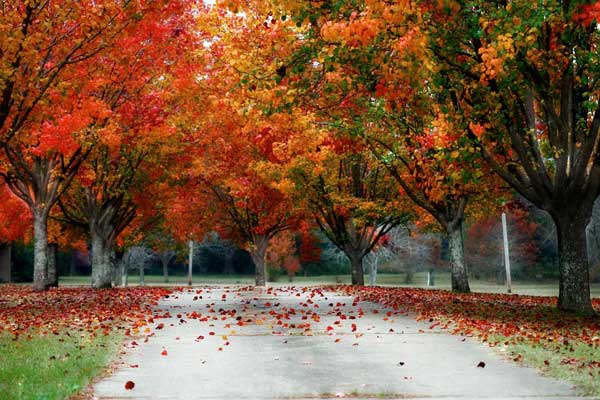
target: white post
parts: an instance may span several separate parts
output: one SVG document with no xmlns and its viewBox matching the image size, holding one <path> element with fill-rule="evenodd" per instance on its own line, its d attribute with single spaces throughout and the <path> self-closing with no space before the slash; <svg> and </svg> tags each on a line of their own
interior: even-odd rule
<svg viewBox="0 0 600 400">
<path fill-rule="evenodd" d="M 509 247 L 507 229 L 506 213 L 504 211 L 502 214 L 503 242 L 504 242 L 504 257 L 506 273 L 507 287 L 507 292 L 511 294 L 511 273 L 510 268 Z"/>
<path fill-rule="evenodd" d="M 188 286 L 192 286 L 192 274 L 193 262 L 194 244 L 192 240 L 190 240 L 189 243 L 189 252 L 188 271 Z"/>
</svg>

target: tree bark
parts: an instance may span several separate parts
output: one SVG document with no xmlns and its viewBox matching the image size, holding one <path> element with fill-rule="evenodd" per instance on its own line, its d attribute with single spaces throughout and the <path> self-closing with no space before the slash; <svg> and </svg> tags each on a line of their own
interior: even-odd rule
<svg viewBox="0 0 600 400">
<path fill-rule="evenodd" d="M 269 240 L 266 236 L 258 236 L 254 238 L 253 248 L 252 248 L 250 253 L 253 261 L 255 265 L 255 286 L 266 286 L 266 279 L 267 275 L 266 270 L 266 263 L 265 259 Z"/>
<path fill-rule="evenodd" d="M 139 275 L 140 279 L 139 284 L 141 286 L 145 286 L 145 275 L 144 266 L 142 263 L 139 268 Z"/>
<path fill-rule="evenodd" d="M 12 267 L 11 256 L 11 245 L 5 243 L 0 245 L 0 283 L 11 283 L 11 271 Z"/>
<path fill-rule="evenodd" d="M 351 277 L 352 285 L 364 286 L 364 279 L 363 260 L 362 256 L 354 252 L 349 256 L 351 263 Z"/>
<path fill-rule="evenodd" d="M 110 259 L 110 254 L 111 250 L 100 233 L 93 229 L 91 229 L 92 253 L 92 280 L 91 284 L 92 288 L 110 288 L 112 280 L 112 267 Z"/>
<path fill-rule="evenodd" d="M 428 286 L 432 287 L 435 286 L 435 268 L 431 268 L 428 272 Z"/>
<path fill-rule="evenodd" d="M 505 281 L 505 266 L 503 265 L 499 265 L 496 271 L 496 284 L 499 285 L 504 285 Z"/>
<path fill-rule="evenodd" d="M 591 303 L 589 277 L 589 267 L 587 255 L 586 234 L 586 226 L 587 222 L 585 218 L 571 218 L 555 219 L 557 230 L 559 257 L 559 275 L 560 273 L 558 308 L 564 311 L 581 313 L 587 315 L 592 315 L 594 311 Z"/>
<path fill-rule="evenodd" d="M 224 273 L 227 275 L 231 275 L 234 271 L 233 267 L 233 263 L 234 251 L 232 248 L 228 248 L 225 250 L 224 261 L 225 265 L 224 266 Z"/>
<path fill-rule="evenodd" d="M 378 262 L 376 259 L 374 262 L 370 264 L 369 275 L 369 281 L 370 286 L 376 286 L 377 278 L 378 266 Z"/>
<path fill-rule="evenodd" d="M 123 252 L 119 251 L 115 251 L 111 253 L 112 273 L 112 281 L 113 287 L 123 286 Z"/>
<path fill-rule="evenodd" d="M 70 252 L 69 270 L 69 274 L 71 277 L 76 275 L 77 260 L 76 253 L 77 255 L 76 250 L 72 249 Z"/>
<path fill-rule="evenodd" d="M 470 291 L 466 264 L 464 258 L 464 250 L 462 230 L 462 221 L 451 228 L 449 226 L 448 234 L 451 270 L 451 286 L 453 292 L 464 293 L 469 293 Z"/>
<path fill-rule="evenodd" d="M 33 291 L 43 291 L 48 289 L 47 284 L 48 279 L 47 262 L 47 253 L 48 249 L 47 234 L 47 219 L 43 212 L 34 212 L 34 261 L 33 284 Z"/>
<path fill-rule="evenodd" d="M 165 283 L 169 283 L 168 266 L 170 263 L 170 259 L 166 259 L 163 257 L 161 257 L 161 261 L 163 269 L 163 275 L 164 281 Z"/>
<path fill-rule="evenodd" d="M 58 279 L 57 258 L 58 244 L 54 243 L 50 243 L 48 246 L 47 258 L 48 272 L 48 281 L 47 283 L 48 287 L 58 287 Z"/>
</svg>

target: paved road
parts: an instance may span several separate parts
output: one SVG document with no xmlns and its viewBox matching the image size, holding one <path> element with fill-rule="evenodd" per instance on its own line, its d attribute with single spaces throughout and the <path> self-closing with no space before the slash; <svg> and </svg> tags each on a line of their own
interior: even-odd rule
<svg viewBox="0 0 600 400">
<path fill-rule="evenodd" d="M 152 328 L 154 333 L 145 344 L 143 337 L 134 339 L 140 345 L 130 345 L 115 373 L 94 385 L 94 395 L 101 399 L 314 399 L 329 398 L 456 399 L 576 399 L 572 386 L 539 375 L 536 371 L 505 361 L 491 349 L 471 339 L 447 334 L 415 321 L 400 310 L 393 311 L 371 303 L 352 304 L 352 298 L 310 289 L 271 288 L 265 289 L 215 287 L 196 288 L 173 294 L 158 306 Z M 125 390 L 126 381 L 134 381 L 133 390 Z M 486 363 L 484 368 L 477 367 L 480 362 Z"/>
</svg>

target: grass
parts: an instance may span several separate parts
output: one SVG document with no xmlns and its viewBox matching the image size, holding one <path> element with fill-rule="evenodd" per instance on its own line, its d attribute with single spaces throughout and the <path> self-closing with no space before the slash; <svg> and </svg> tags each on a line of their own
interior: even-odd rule
<svg viewBox="0 0 600 400">
<path fill-rule="evenodd" d="M 427 287 L 427 273 L 420 272 L 414 274 L 413 283 L 409 284 L 404 283 L 405 274 L 378 274 L 377 284 L 381 286 L 428 288 L 450 290 L 450 275 L 446 272 L 437 272 L 435 278 L 437 284 L 433 287 Z M 350 275 L 323 275 L 321 276 L 296 276 L 291 284 L 286 277 L 280 277 L 278 281 L 270 284 L 275 286 L 288 285 L 320 285 L 347 284 L 351 283 Z M 558 282 L 513 282 L 512 293 L 521 295 L 558 296 Z M 250 275 L 237 275 L 203 274 L 193 276 L 193 285 L 214 284 L 249 285 L 254 283 L 254 277 Z M 472 291 L 483 293 L 506 293 L 506 287 L 491 282 L 471 279 L 470 284 Z M 60 279 L 60 285 L 89 285 L 91 278 L 84 276 L 67 276 Z M 145 285 L 154 286 L 161 286 L 165 285 L 163 277 L 155 275 L 145 275 Z M 181 286 L 187 285 L 187 276 L 176 276 L 170 276 L 168 285 Z M 592 297 L 600 297 L 600 284 L 594 284 L 591 288 Z M 139 275 L 129 274 L 129 284 L 133 286 L 138 285 Z M 365 282 L 368 282 L 368 276 L 365 276 Z"/>
<path fill-rule="evenodd" d="M 0 391 L 2 399 L 6 400 L 19 399 L 26 400 L 65 399 L 80 391 L 88 385 L 94 377 L 98 376 L 115 356 L 123 337 L 120 333 L 114 332 L 109 336 L 87 334 L 80 336 L 60 334 L 56 335 L 34 336 L 30 339 L 22 338 L 15 341 L 12 335 L 0 334 Z"/>
<path fill-rule="evenodd" d="M 600 348 L 581 342 L 573 342 L 566 344 L 556 344 L 552 346 L 545 346 L 527 341 L 522 343 L 510 343 L 499 348 L 500 352 L 507 355 L 512 360 L 538 369 L 544 374 L 574 384 L 585 395 L 590 395 L 600 399 L 600 370 L 597 366 L 600 362 Z M 509 338 L 501 336 L 494 336 L 489 339 L 503 342 Z"/>
<path fill-rule="evenodd" d="M 65 399 L 86 388 L 93 378 L 101 374 L 102 370 L 115 358 L 127 331 L 135 333 L 147 325 L 152 305 L 171 292 L 166 288 L 136 288 L 101 290 L 74 287 L 52 289 L 46 292 L 34 292 L 26 285 L 0 285 L 0 399 Z"/>
</svg>

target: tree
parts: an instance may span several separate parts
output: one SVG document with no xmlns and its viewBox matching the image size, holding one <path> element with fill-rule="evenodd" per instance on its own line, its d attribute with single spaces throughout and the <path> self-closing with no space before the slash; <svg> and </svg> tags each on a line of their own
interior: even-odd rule
<svg viewBox="0 0 600 400">
<path fill-rule="evenodd" d="M 313 7 L 311 2 L 286 3 L 295 20 L 307 30 L 303 35 L 303 45 L 287 61 L 294 66 L 296 87 L 306 95 L 300 99 L 310 105 L 320 117 L 326 118 L 346 136 L 362 138 L 380 163 L 387 168 L 407 196 L 426 213 L 434 217 L 446 232 L 449 241 L 453 291 L 469 292 L 467 269 L 464 261 L 463 222 L 469 200 L 485 192 L 482 188 L 486 172 L 478 158 L 477 149 L 467 140 L 461 139 L 461 131 L 467 131 L 460 123 L 452 97 L 440 97 L 432 84 L 437 77 L 437 71 L 417 22 L 421 19 L 419 6 L 404 2 L 392 3 L 385 1 L 360 1 Z"/>
<path fill-rule="evenodd" d="M 126 251 L 122 261 L 125 274 L 128 274 L 130 270 L 139 270 L 140 281 L 140 285 L 145 285 L 145 269 L 148 269 L 152 263 L 156 260 L 156 254 L 150 249 L 144 246 L 133 246 Z"/>
<path fill-rule="evenodd" d="M 299 257 L 296 255 L 297 251 L 297 247 L 294 234 L 289 230 L 280 233 L 271 240 L 271 245 L 267 251 L 266 257 L 267 263 L 267 271 L 273 273 L 276 271 L 284 270 L 288 276 L 290 282 L 292 282 L 295 275 L 298 271 L 300 267 Z"/>
<path fill-rule="evenodd" d="M 16 139 L 5 145 L 6 162 L 4 172 L 1 173 L 5 181 L 13 192 L 17 196 L 27 204 L 33 218 L 34 234 L 34 281 L 33 286 L 35 290 L 46 290 L 48 281 L 47 262 L 48 243 L 47 238 L 47 230 L 48 218 L 52 208 L 71 182 L 79 167 L 90 151 L 90 147 L 83 147 L 75 143 L 67 137 L 63 137 L 60 150 L 52 145 L 48 148 L 44 148 L 48 144 L 34 134 L 30 134 L 26 142 L 16 143 Z M 76 125 L 68 124 L 70 128 L 86 130 L 89 120 L 82 125 Z M 51 140 L 61 140 L 60 135 Z M 34 143 L 26 143 L 33 138 Z"/>
<path fill-rule="evenodd" d="M 591 271 L 591 278 L 597 278 L 600 271 L 600 201 L 597 199 L 594 204 L 590 221 L 586 230 L 587 242 L 588 255 Z"/>
<path fill-rule="evenodd" d="M 467 232 L 466 259 L 473 271 L 479 273 L 490 272 L 498 284 L 503 284 L 505 277 L 505 267 L 504 263 L 502 230 L 500 214 L 496 213 L 473 222 L 468 228 Z M 506 208 L 511 267 L 518 270 L 530 268 L 538 261 L 539 249 L 535 240 L 537 225 L 529 219 L 529 212 L 522 203 L 512 202 Z"/>
<path fill-rule="evenodd" d="M 12 193 L 7 185 L 0 185 L 0 242 L 5 243 L 11 243 L 18 240 L 28 241 L 31 236 L 32 221 L 26 204 Z"/>
<path fill-rule="evenodd" d="M 597 3 L 552 1 L 541 3 L 511 3 L 504 5 L 492 2 L 477 1 L 440 7 L 431 4 L 424 25 L 430 48 L 441 74 L 447 76 L 444 90 L 456 99 L 469 130 L 469 138 L 477 144 L 492 169 L 525 198 L 550 214 L 557 227 L 560 278 L 558 307 L 562 310 L 589 314 L 593 313 L 589 290 L 589 273 L 585 235 L 585 229 L 590 219 L 593 203 L 600 193 L 600 162 L 597 143 L 600 136 L 600 113 L 598 109 L 598 47 L 599 33 L 595 26 L 599 16 Z"/>
<path fill-rule="evenodd" d="M 287 202 L 282 194 L 270 188 L 260 181 L 253 182 L 248 179 L 242 179 L 234 190 L 226 190 L 220 185 L 216 185 L 215 181 L 201 180 L 196 187 L 189 183 L 185 190 L 190 191 L 195 190 L 197 204 L 204 204 L 197 208 L 193 207 L 195 203 L 186 203 L 182 212 L 191 220 L 196 221 L 200 226 L 208 224 L 216 223 L 215 229 L 221 237 L 231 240 L 249 251 L 255 266 L 255 280 L 257 286 L 264 286 L 266 282 L 266 253 L 271 239 L 279 233 L 288 229 L 292 216 Z M 229 180 L 231 184 L 235 180 Z"/>
<path fill-rule="evenodd" d="M 213 105 L 219 108 L 223 118 L 222 122 L 213 121 L 214 125 L 204 136 L 198 139 L 197 157 L 184 174 L 185 178 L 174 200 L 169 204 L 168 219 L 172 232 L 177 235 L 179 240 L 191 237 L 203 237 L 212 230 L 216 231 L 222 238 L 230 240 L 250 252 L 256 268 L 255 273 L 256 285 L 266 285 L 265 257 L 270 240 L 279 233 L 290 228 L 295 222 L 295 210 L 289 198 L 269 181 L 264 179 L 258 172 L 260 162 L 269 157 L 274 157 L 273 150 L 276 140 L 282 140 L 286 132 L 283 125 L 274 124 L 278 129 L 255 127 L 252 119 L 248 120 L 241 114 L 242 122 L 239 126 L 235 117 L 237 110 L 230 108 L 224 112 L 224 103 Z M 265 120 L 262 124 L 269 125 L 273 121 Z"/>
<path fill-rule="evenodd" d="M 397 200 L 398 196 L 396 186 L 386 170 L 362 152 L 363 148 L 359 144 L 342 140 L 338 141 L 333 136 L 330 145 L 325 141 L 315 147 L 315 153 L 297 157 L 290 167 L 289 176 L 295 183 L 295 196 L 306 202 L 317 226 L 338 248 L 346 254 L 351 263 L 352 284 L 364 286 L 363 258 L 369 254 L 381 237 L 396 225 L 406 220 L 408 215 Z"/>
<path fill-rule="evenodd" d="M 0 185 L 0 280 L 4 282 L 10 282 L 12 278 L 11 263 L 11 244 L 16 241 L 30 241 L 32 222 L 28 212 L 26 204 L 14 195 L 6 185 Z"/>
<path fill-rule="evenodd" d="M 153 19 L 154 4 L 114 1 L 85 3 L 66 0 L 62 1 L 18 2 L 5 7 L 3 26 L 8 29 L 2 40 L 2 80 L 3 100 L 0 112 L 1 145 L 5 154 L 3 176 L 13 192 L 28 204 L 34 220 L 35 265 L 34 270 L 34 289 L 45 290 L 47 278 L 47 220 L 52 208 L 73 180 L 80 166 L 89 154 L 106 128 L 111 114 L 111 99 L 104 98 L 105 76 L 104 62 L 110 50 L 128 50 L 127 38 L 131 38 L 137 27 L 144 27 L 145 15 Z M 109 76 L 122 72 L 115 68 Z"/>
<path fill-rule="evenodd" d="M 182 169 L 177 199 L 170 206 L 169 219 L 181 239 L 201 238 L 213 230 L 250 252 L 256 267 L 256 285 L 266 285 L 265 258 L 270 240 L 279 233 L 290 228 L 296 222 L 294 205 L 282 189 L 286 182 L 273 182 L 269 173 L 270 166 L 285 162 L 283 149 L 287 146 L 299 147 L 308 123 L 307 117 L 297 110 L 292 110 L 288 113 L 275 113 L 280 92 L 286 89 L 276 81 L 277 69 L 272 53 L 286 32 L 284 27 L 292 24 L 269 18 L 268 3 L 252 2 L 242 14 L 225 11 L 217 5 L 207 10 L 203 18 L 203 28 L 213 33 L 213 37 L 206 41 L 202 57 L 207 58 L 205 74 L 194 83 L 186 114 L 180 117 L 190 129 L 188 158 L 180 162 Z M 196 118 L 200 109 L 204 118 Z"/>
<path fill-rule="evenodd" d="M 168 231 L 165 227 L 164 216 L 160 221 L 160 222 L 154 225 L 150 230 L 145 231 L 143 243 L 148 245 L 156 254 L 161 263 L 162 266 L 164 282 L 169 283 L 169 275 L 168 268 L 177 259 L 177 250 L 180 250 L 178 244 L 173 236 Z"/>
<path fill-rule="evenodd" d="M 96 57 L 106 48 L 113 44 L 113 40 L 124 28 L 138 17 L 138 12 L 143 11 L 135 3 L 128 1 L 107 0 L 100 4 L 75 0 L 33 1 L 16 0 L 11 2 L 5 2 L 1 5 L 0 66 L 0 120 L 0 149 L 23 129 L 29 129 L 28 124 L 39 121 L 41 111 L 56 101 L 56 95 L 70 86 L 69 82 L 74 69 Z"/>
<path fill-rule="evenodd" d="M 150 193 L 160 193 L 159 184 L 177 148 L 178 131 L 168 119 L 175 109 L 174 103 L 178 96 L 176 85 L 179 80 L 192 79 L 192 66 L 183 58 L 193 42 L 191 11 L 184 2 L 173 1 L 145 10 L 144 18 L 136 22 L 135 29 L 131 29 L 117 42 L 114 48 L 103 53 L 102 63 L 96 64 L 90 72 L 93 76 L 102 76 L 102 84 L 97 92 L 99 99 L 110 108 L 111 117 L 97 127 L 99 140 L 80 171 L 74 186 L 69 192 L 68 200 L 59 201 L 63 213 L 70 221 L 88 229 L 92 246 L 92 288 L 110 287 L 112 271 L 111 255 L 117 238 L 133 221 L 138 214 L 139 203 L 150 198 Z"/>
</svg>

